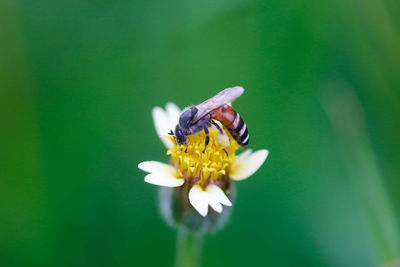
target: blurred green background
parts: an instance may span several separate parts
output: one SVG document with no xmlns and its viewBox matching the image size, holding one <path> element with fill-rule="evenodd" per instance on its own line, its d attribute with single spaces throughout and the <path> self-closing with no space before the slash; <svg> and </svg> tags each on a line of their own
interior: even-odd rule
<svg viewBox="0 0 400 267">
<path fill-rule="evenodd" d="M 151 117 L 151 109 L 172 100 L 181 107 L 200 102 L 227 87 L 242 85 L 247 91 L 234 104 L 247 123 L 251 136 L 250 147 L 254 149 L 268 148 L 271 154 L 260 170 L 248 180 L 237 183 L 238 195 L 231 221 L 219 233 L 205 237 L 202 261 L 203 266 L 377 266 L 399 259 L 400 137 L 400 2 L 396 0 L 261 1 L 227 0 L 220 1 L 42 0 L 0 0 L 0 266 L 171 266 L 174 262 L 176 233 L 163 222 L 157 207 L 157 187 L 143 182 L 144 173 L 136 167 L 143 160 L 169 161 L 164 148 L 156 135 Z"/>
</svg>

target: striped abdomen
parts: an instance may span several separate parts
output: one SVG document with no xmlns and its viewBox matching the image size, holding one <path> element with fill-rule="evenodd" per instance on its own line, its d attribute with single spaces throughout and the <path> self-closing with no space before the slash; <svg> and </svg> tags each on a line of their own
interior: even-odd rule
<svg viewBox="0 0 400 267">
<path fill-rule="evenodd" d="M 237 112 L 229 105 L 226 104 L 212 111 L 212 118 L 221 122 L 229 131 L 232 136 L 237 142 L 237 143 L 243 147 L 247 147 L 249 140 L 249 134 L 246 125 L 243 120 Z"/>
</svg>

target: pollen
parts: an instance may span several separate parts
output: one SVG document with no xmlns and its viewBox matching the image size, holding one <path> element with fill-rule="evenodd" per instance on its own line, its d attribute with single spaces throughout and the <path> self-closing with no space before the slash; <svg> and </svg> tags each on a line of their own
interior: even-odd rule
<svg viewBox="0 0 400 267">
<path fill-rule="evenodd" d="M 235 151 L 240 147 L 228 132 L 229 141 L 229 145 L 225 147 L 222 146 L 218 140 L 218 136 L 220 133 L 216 130 L 210 127 L 209 132 L 210 141 L 206 149 L 204 151 L 206 135 L 203 130 L 196 134 L 187 136 L 187 147 L 184 145 L 178 145 L 173 137 L 169 136 L 170 140 L 174 143 L 174 147 L 166 152 L 171 156 L 171 161 L 177 170 L 180 177 L 183 177 L 190 187 L 197 183 L 204 188 L 211 183 L 223 186 L 229 179 L 229 171 L 231 166 L 236 160 Z"/>
</svg>

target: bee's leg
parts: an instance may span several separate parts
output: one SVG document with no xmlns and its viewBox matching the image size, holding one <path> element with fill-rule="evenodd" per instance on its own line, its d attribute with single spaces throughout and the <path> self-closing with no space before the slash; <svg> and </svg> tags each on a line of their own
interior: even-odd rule
<svg viewBox="0 0 400 267">
<path fill-rule="evenodd" d="M 223 133 L 223 131 L 219 125 L 213 120 L 210 120 L 210 121 L 217 129 L 220 133 Z"/>
<path fill-rule="evenodd" d="M 205 133 L 206 133 L 205 144 L 204 150 L 201 152 L 205 153 L 205 151 L 209 143 L 209 131 L 207 127 L 205 127 L 203 128 Z"/>
<path fill-rule="evenodd" d="M 226 148 L 223 148 L 223 150 L 226 154 L 226 156 L 229 156 L 228 152 L 224 149 Z"/>
</svg>

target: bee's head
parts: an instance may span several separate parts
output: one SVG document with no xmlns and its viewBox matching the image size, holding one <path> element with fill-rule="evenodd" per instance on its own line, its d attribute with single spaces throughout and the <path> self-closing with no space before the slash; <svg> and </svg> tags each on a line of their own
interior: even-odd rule
<svg viewBox="0 0 400 267">
<path fill-rule="evenodd" d="M 179 123 L 176 127 L 175 132 L 175 138 L 176 142 L 180 145 L 186 145 L 186 135 L 182 129 L 180 128 Z"/>
</svg>

